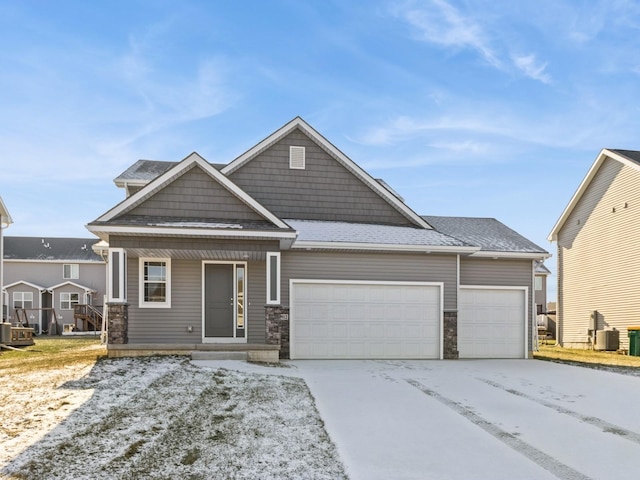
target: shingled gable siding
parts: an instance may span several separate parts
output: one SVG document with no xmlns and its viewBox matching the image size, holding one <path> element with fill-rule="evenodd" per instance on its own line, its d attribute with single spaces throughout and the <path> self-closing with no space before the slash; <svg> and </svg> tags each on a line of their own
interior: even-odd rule
<svg viewBox="0 0 640 480">
<path fill-rule="evenodd" d="M 139 297 L 138 258 L 129 257 L 127 271 L 128 293 L 128 343 L 157 343 L 170 344 L 201 343 L 202 337 L 202 260 L 172 260 L 171 281 L 171 309 L 140 309 L 138 305 Z M 265 344 L 265 314 L 264 305 L 266 293 L 265 286 L 265 261 L 256 261 L 247 263 L 247 311 L 248 343 Z M 193 326 L 193 332 L 188 332 L 187 326 Z"/>
<path fill-rule="evenodd" d="M 284 138 L 248 162 L 230 175 L 230 179 L 280 218 L 361 222 L 406 225 L 412 224 L 407 219 L 302 132 L 296 129 Z M 289 169 L 289 146 L 304 146 L 306 150 L 306 162 L 305 169 Z"/>
<path fill-rule="evenodd" d="M 561 344 L 572 347 L 588 347 L 587 338 L 591 311 L 598 310 L 598 329 L 615 327 L 621 331 L 620 338 L 620 348 L 628 348 L 627 326 L 640 324 L 638 305 L 640 298 L 640 258 L 637 253 L 640 249 L 640 188 L 640 172 L 611 159 L 606 159 L 586 191 L 569 216 L 558 234 L 558 324 L 563 329 L 559 332 Z"/>
<path fill-rule="evenodd" d="M 281 282 L 282 304 L 289 305 L 289 279 L 357 280 L 392 281 L 411 281 L 444 282 L 444 310 L 455 310 L 457 305 L 456 274 L 457 268 L 456 255 L 398 254 L 315 252 L 300 252 L 284 251 L 281 262 L 282 267 Z"/>
<path fill-rule="evenodd" d="M 460 264 L 460 285 L 501 286 L 528 287 L 528 316 L 530 325 L 528 339 L 529 350 L 532 349 L 532 326 L 535 317 L 532 277 L 532 260 L 500 259 L 484 258 L 462 257 Z"/>
<path fill-rule="evenodd" d="M 126 214 L 131 215 L 173 217 L 181 219 L 198 218 L 207 218 L 241 220 L 264 220 L 262 217 L 213 179 L 199 167 L 195 166 Z"/>
</svg>

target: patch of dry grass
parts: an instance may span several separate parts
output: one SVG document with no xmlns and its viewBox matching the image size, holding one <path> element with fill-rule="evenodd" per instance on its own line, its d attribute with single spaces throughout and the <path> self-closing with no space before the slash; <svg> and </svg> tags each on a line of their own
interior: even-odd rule
<svg viewBox="0 0 640 480">
<path fill-rule="evenodd" d="M 627 355 L 614 352 L 597 351 L 591 350 L 566 348 L 553 345 L 546 345 L 544 344 L 540 346 L 540 351 L 533 353 L 534 358 L 544 360 L 551 360 L 602 365 L 628 367 L 640 367 L 640 357 Z"/>
<path fill-rule="evenodd" d="M 0 357 L 0 368 L 4 375 L 17 375 L 45 369 L 57 369 L 71 365 L 86 364 L 93 364 L 100 358 L 106 355 L 106 347 L 101 345 L 98 337 L 50 337 L 40 336 L 35 338 L 35 345 L 21 348 L 20 351 L 2 350 Z"/>
</svg>

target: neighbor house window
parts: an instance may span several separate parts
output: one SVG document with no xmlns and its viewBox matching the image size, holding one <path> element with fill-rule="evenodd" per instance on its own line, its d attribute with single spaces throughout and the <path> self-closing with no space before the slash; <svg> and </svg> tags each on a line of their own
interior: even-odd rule
<svg viewBox="0 0 640 480">
<path fill-rule="evenodd" d="M 139 304 L 140 307 L 160 308 L 169 308 L 171 295 L 170 283 L 171 271 L 171 259 L 166 259 L 140 258 L 140 270 L 139 274 L 140 288 L 139 293 L 140 297 Z"/>
<path fill-rule="evenodd" d="M 538 276 L 536 277 L 535 278 L 535 290 L 537 291 L 541 291 L 543 282 L 542 281 L 542 277 Z"/>
<path fill-rule="evenodd" d="M 79 293 L 63 292 L 60 295 L 60 310 L 69 310 L 73 309 L 75 305 L 79 303 Z"/>
<path fill-rule="evenodd" d="M 13 292 L 13 304 L 14 308 L 20 308 L 29 309 L 33 308 L 33 292 Z"/>
<path fill-rule="evenodd" d="M 79 264 L 64 264 L 63 267 L 63 278 L 66 279 L 78 279 L 79 277 Z"/>
</svg>

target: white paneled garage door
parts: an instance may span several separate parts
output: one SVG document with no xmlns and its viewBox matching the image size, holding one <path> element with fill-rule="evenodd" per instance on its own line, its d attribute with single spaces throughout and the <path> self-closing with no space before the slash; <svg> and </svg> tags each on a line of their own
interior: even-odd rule
<svg viewBox="0 0 640 480">
<path fill-rule="evenodd" d="M 497 288 L 465 287 L 461 286 L 458 299 L 459 304 L 458 321 L 458 348 L 460 358 L 525 358 L 525 344 L 527 291 L 523 288 Z"/>
<path fill-rule="evenodd" d="M 290 280 L 291 303 L 290 318 L 290 354 L 292 359 L 359 359 L 440 358 L 441 346 L 441 285 L 432 283 L 400 282 L 358 282 L 303 280 Z"/>
</svg>

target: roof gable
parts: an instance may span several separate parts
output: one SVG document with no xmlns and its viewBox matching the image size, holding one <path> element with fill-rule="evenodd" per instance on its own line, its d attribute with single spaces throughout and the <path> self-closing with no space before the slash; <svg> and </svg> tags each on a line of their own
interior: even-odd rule
<svg viewBox="0 0 640 480">
<path fill-rule="evenodd" d="M 206 174 L 212 181 L 207 184 L 210 189 L 213 185 L 218 195 L 222 192 L 229 198 L 233 199 L 235 206 L 245 219 L 249 217 L 264 219 L 280 228 L 290 229 L 285 223 L 233 183 L 199 155 L 194 152 L 181 161 L 170 168 L 136 192 L 93 222 L 108 222 L 113 221 L 126 214 L 132 214 L 137 210 L 140 215 L 149 214 L 144 208 L 145 202 L 157 195 L 163 196 L 162 192 L 166 189 L 171 190 L 171 186 L 177 180 L 195 168 Z M 190 191 L 183 191 L 183 195 L 189 195 Z M 196 200 L 196 205 L 201 200 Z"/>
<path fill-rule="evenodd" d="M 15 287 L 19 285 L 25 285 L 29 287 L 41 291 L 39 292 L 43 292 L 47 290 L 46 288 L 23 280 L 20 280 L 7 285 L 3 285 L 3 290 L 7 291 L 7 289 Z"/>
<path fill-rule="evenodd" d="M 88 287 L 86 287 L 71 281 L 66 281 L 47 288 L 48 291 L 53 292 L 53 291 L 66 286 L 71 286 L 75 288 L 83 290 L 86 292 L 96 292 L 96 290 Z"/>
<path fill-rule="evenodd" d="M 372 194 L 372 199 L 382 200 L 381 210 L 386 205 L 399 215 L 405 219 L 407 223 L 426 228 L 432 228 L 429 224 L 405 204 L 387 188 L 372 177 L 308 124 L 301 117 L 297 117 L 263 140 L 223 168 L 221 172 L 239 183 L 245 183 L 244 188 L 249 191 L 253 181 L 249 178 L 244 182 L 240 180 L 240 172 L 243 168 L 262 154 L 297 131 L 301 133 L 337 164 L 346 172 L 357 180 L 360 185 Z M 333 178 L 326 178 L 327 185 L 319 186 L 325 189 L 328 198 L 332 197 L 331 187 L 340 189 L 340 182 L 332 182 Z M 291 176 L 300 175 L 300 172 L 292 172 Z M 362 207 L 372 209 L 372 205 L 363 205 Z M 251 192 L 255 197 L 258 193 Z M 282 216 L 289 212 L 282 212 Z"/>
<path fill-rule="evenodd" d="M 607 158 L 616 161 L 623 165 L 634 169 L 640 171 L 640 152 L 636 151 L 611 149 L 602 149 L 562 213 L 548 236 L 548 241 L 556 241 L 559 233 L 562 228 L 574 209 L 586 192 Z"/>
<path fill-rule="evenodd" d="M 9 226 L 9 225 L 13 223 L 13 221 L 1 197 L 0 198 L 0 228 L 4 228 Z"/>
</svg>

